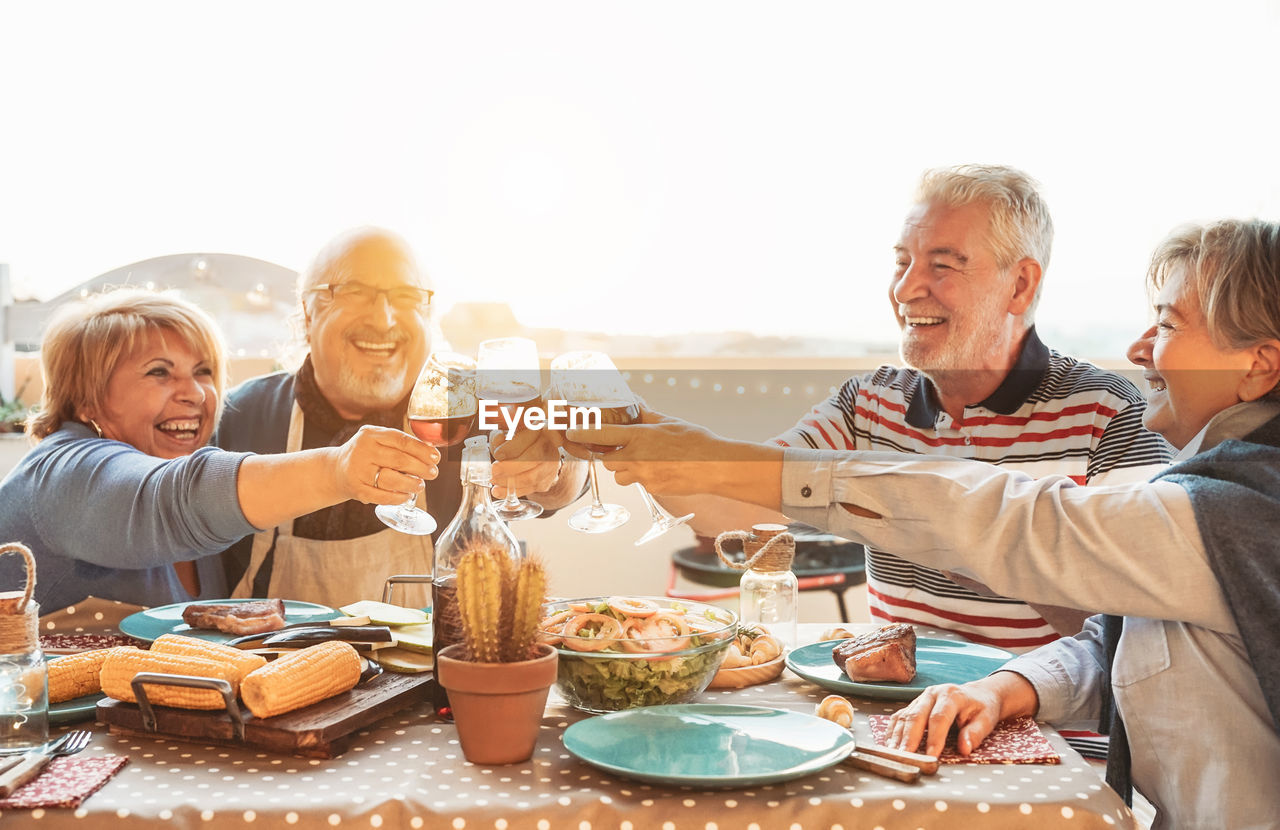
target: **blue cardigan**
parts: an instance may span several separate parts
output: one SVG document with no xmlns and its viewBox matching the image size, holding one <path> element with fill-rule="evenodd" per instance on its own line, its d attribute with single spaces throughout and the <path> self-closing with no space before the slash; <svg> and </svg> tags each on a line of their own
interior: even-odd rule
<svg viewBox="0 0 1280 830">
<path fill-rule="evenodd" d="M 1174 466 L 1157 478 L 1174 482 L 1188 491 L 1211 566 L 1225 595 L 1276 726 L 1280 730 L 1280 536 L 1280 416 L 1239 440 L 1229 440 Z"/>
</svg>

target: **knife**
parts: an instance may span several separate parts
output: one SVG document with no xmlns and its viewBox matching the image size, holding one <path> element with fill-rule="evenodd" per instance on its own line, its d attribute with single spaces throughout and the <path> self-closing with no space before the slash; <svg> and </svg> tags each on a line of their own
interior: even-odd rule
<svg viewBox="0 0 1280 830">
<path fill-rule="evenodd" d="M 10 756 L 0 760 L 0 775 L 1 775 L 26 759 L 32 753 L 28 752 L 20 755 Z"/>
<path fill-rule="evenodd" d="M 859 751 L 854 751 L 844 760 L 854 767 L 908 783 L 912 783 L 919 778 L 921 771 L 918 767 Z"/>
<path fill-rule="evenodd" d="M 9 767 L 0 777 L 0 797 L 7 797 L 40 772 L 50 759 L 57 756 L 74 733 L 68 733 L 51 743 L 20 755 L 17 763 Z"/>
<path fill-rule="evenodd" d="M 865 745 L 858 743 L 855 750 L 846 759 L 852 766 L 908 783 L 914 782 L 922 773 L 927 775 L 936 773 L 939 767 L 939 758 L 930 755 L 906 751 L 875 744 Z"/>
<path fill-rule="evenodd" d="M 868 746 L 858 745 L 857 750 L 860 754 L 877 756 L 889 760 L 917 768 L 922 773 L 927 775 L 936 773 L 939 767 L 939 758 L 931 755 L 890 748 L 882 745 L 872 745 Z"/>
</svg>

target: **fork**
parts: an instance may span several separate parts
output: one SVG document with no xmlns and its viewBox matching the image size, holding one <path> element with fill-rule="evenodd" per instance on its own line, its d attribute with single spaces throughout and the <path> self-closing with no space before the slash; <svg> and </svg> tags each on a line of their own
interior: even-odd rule
<svg viewBox="0 0 1280 830">
<path fill-rule="evenodd" d="M 7 797 L 24 784 L 37 775 L 52 758 L 75 754 L 87 747 L 91 740 L 93 733 L 83 730 L 68 733 L 43 749 L 27 755 L 16 765 L 0 776 L 0 797 Z"/>
</svg>

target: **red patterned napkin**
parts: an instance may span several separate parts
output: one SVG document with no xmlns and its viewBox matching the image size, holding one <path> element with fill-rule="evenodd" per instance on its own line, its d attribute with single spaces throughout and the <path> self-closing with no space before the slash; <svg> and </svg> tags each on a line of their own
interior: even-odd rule
<svg viewBox="0 0 1280 830">
<path fill-rule="evenodd" d="M 1033 718 L 1025 716 L 1002 721 L 982 743 L 967 757 L 960 755 L 956 747 L 956 738 L 954 732 L 950 735 L 939 760 L 944 764 L 971 763 L 984 764 L 1059 764 L 1061 759 L 1047 739 L 1043 735 Z M 871 715 L 869 719 L 874 739 L 879 744 L 883 743 L 888 727 L 889 715 Z"/>
<path fill-rule="evenodd" d="M 9 797 L 0 799 L 0 809 L 29 808 L 77 807 L 87 798 L 99 789 L 129 761 L 127 756 L 106 755 L 97 757 L 84 758 L 62 757 L 53 759 L 38 776 L 21 787 Z"/>
</svg>

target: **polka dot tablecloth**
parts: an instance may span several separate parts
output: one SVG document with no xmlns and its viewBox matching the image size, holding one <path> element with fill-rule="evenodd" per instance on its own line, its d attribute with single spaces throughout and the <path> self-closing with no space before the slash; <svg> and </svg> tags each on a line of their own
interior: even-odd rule
<svg viewBox="0 0 1280 830">
<path fill-rule="evenodd" d="M 1134 828 L 1133 816 L 1095 771 L 1052 730 L 1044 730 L 1063 762 L 1053 766 L 950 765 L 914 784 L 903 784 L 840 764 L 795 781 L 728 791 L 665 787 L 619 778 L 578 761 L 565 750 L 561 740 L 565 727 L 584 717 L 552 694 L 532 760 L 499 768 L 475 766 L 464 760 L 453 725 L 438 721 L 425 703 L 387 717 L 375 728 L 358 733 L 350 750 L 334 760 L 316 760 L 171 740 L 114 736 L 98 724 L 88 754 L 126 754 L 131 762 L 101 790 L 74 810 L 8 811 L 0 820 L 23 819 L 30 828 L 166 827 L 199 828 L 412 828 L 570 830 L 719 830 L 897 828 Z M 740 690 L 705 693 L 699 701 L 771 706 L 810 713 L 826 692 L 786 672 L 777 682 Z M 867 716 L 895 711 L 895 702 L 855 699 L 857 738 L 870 741 Z M 816 640 L 820 626 L 801 632 Z"/>
</svg>

